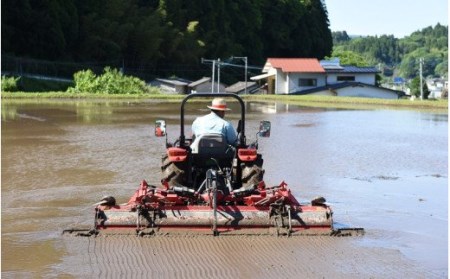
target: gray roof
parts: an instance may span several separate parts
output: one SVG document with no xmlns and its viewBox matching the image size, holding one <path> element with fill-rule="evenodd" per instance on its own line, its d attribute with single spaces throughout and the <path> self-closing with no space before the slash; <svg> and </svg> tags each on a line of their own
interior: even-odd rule
<svg viewBox="0 0 450 279">
<path fill-rule="evenodd" d="M 190 87 L 195 87 L 203 83 L 208 82 L 212 79 L 209 77 L 204 77 L 196 81 L 192 82 L 189 84 L 187 85 Z"/>
<path fill-rule="evenodd" d="M 376 74 L 381 72 L 376 68 L 374 67 L 359 67 L 351 65 L 344 65 L 343 64 L 342 69 L 328 68 L 325 69 L 327 73 L 371 73 Z"/>
<path fill-rule="evenodd" d="M 169 84 L 174 85 L 184 86 L 189 84 L 189 81 L 184 81 L 171 79 L 167 79 L 157 78 L 156 80 L 161 82 Z"/>
<path fill-rule="evenodd" d="M 232 85 L 231 85 L 228 87 L 226 87 L 226 92 L 236 93 L 241 91 L 245 90 L 245 87 L 246 83 L 242 81 L 240 81 L 236 83 Z M 256 82 L 247 82 L 247 88 L 250 88 L 256 85 Z"/>
</svg>

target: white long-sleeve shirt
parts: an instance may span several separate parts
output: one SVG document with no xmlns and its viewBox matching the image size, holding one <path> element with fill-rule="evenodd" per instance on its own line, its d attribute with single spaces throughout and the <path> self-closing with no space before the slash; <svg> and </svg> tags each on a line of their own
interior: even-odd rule
<svg viewBox="0 0 450 279">
<path fill-rule="evenodd" d="M 228 144 L 232 145 L 236 145 L 237 139 L 237 135 L 235 130 L 233 126 L 227 121 L 223 119 L 217 115 L 212 111 L 210 114 L 196 118 L 192 125 L 192 131 L 196 138 L 197 137 L 203 134 L 210 133 L 215 133 L 224 135 L 226 139 Z"/>
</svg>

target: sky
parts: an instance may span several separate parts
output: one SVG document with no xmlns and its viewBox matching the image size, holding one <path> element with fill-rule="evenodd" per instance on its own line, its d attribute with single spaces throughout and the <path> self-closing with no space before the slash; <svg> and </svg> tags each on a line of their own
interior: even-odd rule
<svg viewBox="0 0 450 279">
<path fill-rule="evenodd" d="M 378 35 L 393 35 L 397 38 L 402 38 L 409 35 L 414 32 L 429 26 L 435 26 L 438 22 L 442 25 L 448 25 L 448 0 L 325 0 L 329 18 L 331 31 L 346 31 L 348 35 L 369 35 L 373 36 Z"/>
</svg>

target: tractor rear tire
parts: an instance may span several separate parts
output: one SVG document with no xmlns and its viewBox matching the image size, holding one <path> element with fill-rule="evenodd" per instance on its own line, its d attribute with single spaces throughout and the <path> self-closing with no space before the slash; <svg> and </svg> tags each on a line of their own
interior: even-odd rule
<svg viewBox="0 0 450 279">
<path fill-rule="evenodd" d="M 245 163 L 244 167 L 242 169 L 242 174 L 241 178 L 242 183 L 242 187 L 247 188 L 256 185 L 263 180 L 264 170 L 262 167 L 263 163 L 263 159 L 261 157 L 258 153 L 258 157 L 256 161 L 249 163 Z"/>
<path fill-rule="evenodd" d="M 161 167 L 162 175 L 162 180 L 166 180 L 169 184 L 171 186 L 182 185 L 186 185 L 186 175 L 187 163 L 185 162 L 181 162 L 175 163 L 170 161 L 167 154 L 162 155 L 162 163 Z"/>
</svg>

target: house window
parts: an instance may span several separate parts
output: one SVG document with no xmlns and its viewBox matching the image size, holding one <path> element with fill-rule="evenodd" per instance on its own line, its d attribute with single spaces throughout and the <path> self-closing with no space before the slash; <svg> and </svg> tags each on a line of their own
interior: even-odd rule
<svg viewBox="0 0 450 279">
<path fill-rule="evenodd" d="M 337 79 L 337 81 L 355 81 L 355 76 L 338 76 Z"/>
<path fill-rule="evenodd" d="M 299 85 L 300 87 L 317 86 L 317 79 L 306 79 L 300 78 L 299 81 Z"/>
</svg>

